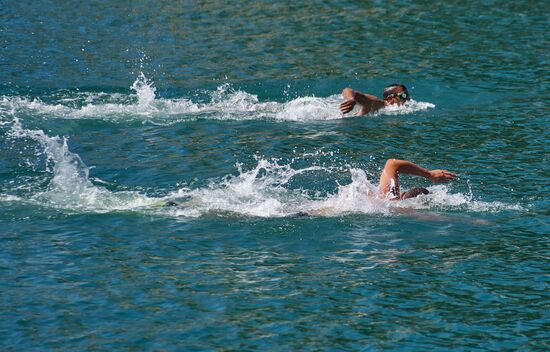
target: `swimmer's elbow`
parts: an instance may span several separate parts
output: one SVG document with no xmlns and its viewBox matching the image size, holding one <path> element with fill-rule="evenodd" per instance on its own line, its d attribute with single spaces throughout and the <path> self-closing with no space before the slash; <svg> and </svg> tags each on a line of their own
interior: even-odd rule
<svg viewBox="0 0 550 352">
<path fill-rule="evenodd" d="M 355 92 L 352 88 L 347 87 L 343 89 L 341 94 L 345 99 L 349 99 L 354 98 Z"/>
<path fill-rule="evenodd" d="M 395 168 L 399 167 L 400 163 L 403 160 L 393 159 L 387 159 L 385 166 L 387 168 Z"/>
<path fill-rule="evenodd" d="M 388 159 L 386 162 L 384 169 L 388 172 L 392 173 L 397 172 L 411 173 L 412 172 L 407 172 L 408 169 L 411 164 L 415 165 L 410 162 L 406 160 L 394 159 Z"/>
</svg>

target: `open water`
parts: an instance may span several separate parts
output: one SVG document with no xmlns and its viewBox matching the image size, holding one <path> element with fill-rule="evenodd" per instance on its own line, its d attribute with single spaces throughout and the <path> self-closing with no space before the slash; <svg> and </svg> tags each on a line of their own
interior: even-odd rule
<svg viewBox="0 0 550 352">
<path fill-rule="evenodd" d="M 80 350 L 133 351 L 546 351 L 550 348 L 549 255 L 549 145 L 548 4 L 544 1 L 411 2 L 272 1 L 128 1 L 90 2 L 47 1 L 21 2 L 6 0 L 0 12 L 0 346 L 3 351 Z M 431 169 L 444 168 L 460 174 L 457 181 L 443 185 L 404 175 L 402 187 L 427 186 L 431 194 L 399 203 L 373 199 L 381 167 L 387 158 L 405 158 Z M 348 86 L 380 96 L 384 85 L 397 81 L 409 86 L 412 102 L 365 117 L 342 116 L 338 110 L 341 89 Z M 165 206 L 170 199 L 186 203 L 181 207 Z"/>
</svg>

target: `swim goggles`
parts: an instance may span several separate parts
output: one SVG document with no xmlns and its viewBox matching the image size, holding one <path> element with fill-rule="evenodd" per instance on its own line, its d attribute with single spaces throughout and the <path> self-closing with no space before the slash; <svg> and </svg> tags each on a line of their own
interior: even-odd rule
<svg viewBox="0 0 550 352">
<path fill-rule="evenodd" d="M 400 92 L 398 93 L 393 93 L 386 96 L 386 98 L 397 97 L 402 98 L 400 99 L 407 100 L 408 98 L 408 94 L 404 92 Z"/>
</svg>

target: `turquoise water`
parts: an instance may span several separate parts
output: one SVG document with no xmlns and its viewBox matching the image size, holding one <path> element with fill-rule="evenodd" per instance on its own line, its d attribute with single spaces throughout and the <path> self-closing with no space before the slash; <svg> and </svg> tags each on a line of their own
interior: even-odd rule
<svg viewBox="0 0 550 352">
<path fill-rule="evenodd" d="M 507 2 L 501 1 L 395 4 L 373 1 L 353 5 L 334 1 L 284 2 L 243 1 L 230 5 L 219 2 L 118 2 L 81 4 L 38 2 L 32 6 L 9 1 L 0 13 L 0 304 L 0 345 L 4 351 L 42 350 L 307 351 L 449 351 L 544 351 L 549 349 L 549 220 L 548 46 L 546 5 L 543 1 Z M 386 158 L 406 158 L 430 169 L 445 168 L 461 176 L 452 183 L 435 185 L 418 178 L 402 176 L 402 187 L 427 186 L 431 194 L 397 203 L 371 198 Z M 339 114 L 340 91 L 347 86 L 380 96 L 384 85 L 395 82 L 407 84 L 413 100 L 405 106 L 383 110 L 372 116 L 356 118 Z M 169 200 L 184 202 L 182 207 L 165 207 Z M 299 211 L 314 215 L 299 218 Z"/>
</svg>

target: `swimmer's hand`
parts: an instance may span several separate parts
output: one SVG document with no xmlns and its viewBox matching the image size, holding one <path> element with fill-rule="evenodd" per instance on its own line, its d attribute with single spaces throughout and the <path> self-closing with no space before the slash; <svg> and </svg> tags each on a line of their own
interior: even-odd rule
<svg viewBox="0 0 550 352">
<path fill-rule="evenodd" d="M 348 99 L 340 104 L 340 111 L 344 114 L 348 113 L 348 112 L 352 111 L 356 104 L 356 103 L 355 99 Z"/>
<path fill-rule="evenodd" d="M 444 182 L 458 178 L 457 177 L 457 175 L 446 170 L 441 170 L 437 169 L 439 170 L 433 170 L 429 171 L 429 176 L 428 178 L 433 182 Z"/>
</svg>

